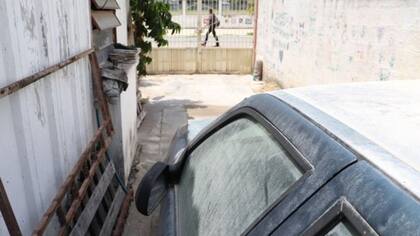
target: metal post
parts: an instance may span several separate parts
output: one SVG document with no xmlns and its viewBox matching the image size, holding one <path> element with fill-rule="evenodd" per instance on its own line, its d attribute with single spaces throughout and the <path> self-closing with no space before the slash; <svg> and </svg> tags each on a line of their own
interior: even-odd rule
<svg viewBox="0 0 420 236">
<path fill-rule="evenodd" d="M 197 0 L 197 49 L 196 66 L 196 70 L 199 74 L 201 72 L 202 62 L 202 49 L 201 42 L 202 24 L 202 0 Z"/>
<path fill-rule="evenodd" d="M 222 5 L 223 1 L 224 0 L 218 0 L 218 6 L 219 10 L 218 14 L 219 12 L 218 16 L 219 14 L 219 19 L 223 18 L 222 17 L 223 3 Z"/>
<path fill-rule="evenodd" d="M 259 0 L 255 0 L 254 3 L 254 22 L 253 47 L 253 55 L 252 62 L 253 60 L 252 66 L 255 66 L 256 58 L 257 42 L 258 36 L 257 38 L 258 31 L 258 27 L 259 9 Z"/>
<path fill-rule="evenodd" d="M 1 177 L 0 179 L 0 211 L 2 215 L 10 235 L 13 236 L 18 236 L 22 235 L 16 219 L 9 201 L 6 191 L 2 182 Z"/>
<path fill-rule="evenodd" d="M 202 0 L 197 0 L 197 41 L 199 46 L 201 45 L 201 41 L 202 25 Z"/>
<path fill-rule="evenodd" d="M 182 14 L 185 19 L 186 13 L 186 9 L 187 7 L 186 0 L 182 0 Z"/>
</svg>

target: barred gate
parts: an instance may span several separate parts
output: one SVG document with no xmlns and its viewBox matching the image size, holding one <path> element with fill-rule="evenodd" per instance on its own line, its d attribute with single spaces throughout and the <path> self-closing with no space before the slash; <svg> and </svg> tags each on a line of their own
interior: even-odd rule
<svg viewBox="0 0 420 236">
<path fill-rule="evenodd" d="M 156 44 L 153 45 L 152 56 L 153 62 L 147 68 L 149 74 L 170 73 L 250 73 L 252 68 L 252 62 L 254 34 L 254 0 L 164 0 L 170 7 L 173 16 L 173 20 L 181 25 L 181 33 L 173 35 L 167 34 L 168 46 L 158 49 Z M 204 48 L 201 44 L 204 40 L 208 29 L 207 22 L 208 24 L 209 9 L 213 9 L 213 13 L 216 15 L 220 22 L 220 26 L 216 28 L 216 33 L 219 39 L 220 47 L 214 47 L 216 42 L 212 34 L 209 34 L 207 45 Z"/>
</svg>

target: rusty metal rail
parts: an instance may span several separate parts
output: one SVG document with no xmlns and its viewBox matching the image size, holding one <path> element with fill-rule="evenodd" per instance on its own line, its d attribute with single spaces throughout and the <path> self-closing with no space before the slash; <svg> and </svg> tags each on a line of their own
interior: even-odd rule
<svg viewBox="0 0 420 236">
<path fill-rule="evenodd" d="M 92 74 L 92 80 L 95 100 L 99 106 L 101 111 L 102 125 L 99 127 L 94 136 L 89 142 L 75 165 L 58 191 L 51 204 L 43 216 L 39 224 L 33 232 L 33 235 L 43 235 L 55 213 L 61 226 L 60 231 L 60 235 L 66 234 L 67 227 L 72 223 L 80 208 L 85 197 L 87 197 L 88 191 L 92 184 L 95 175 L 106 154 L 106 152 L 111 142 L 111 137 L 113 133 L 113 128 L 110 114 L 106 98 L 103 91 L 100 70 L 95 53 L 90 49 L 69 59 L 67 61 L 53 67 L 57 69 L 71 63 L 79 58 L 89 55 Z M 64 199 L 70 204 L 67 210 L 62 206 Z M 53 73 L 49 70 L 42 73 L 44 76 L 49 73 Z M 72 198 L 66 198 L 66 194 L 71 194 Z M 32 81 L 40 76 L 32 77 L 31 82 Z M 84 169 L 89 169 L 85 176 Z M 83 175 L 83 179 L 78 178 Z M 80 181 L 82 183 L 77 187 Z"/>
<path fill-rule="evenodd" d="M 2 215 L 10 235 L 13 236 L 18 236 L 22 235 L 18 224 L 14 214 L 5 189 L 2 181 L 0 177 L 0 211 Z"/>
<path fill-rule="evenodd" d="M 129 212 L 129 208 L 131 203 L 133 199 L 133 189 L 131 188 L 128 192 L 124 199 L 115 227 L 115 228 L 112 234 L 114 236 L 119 236 L 123 234 L 124 228 Z"/>
<path fill-rule="evenodd" d="M 82 153 L 80 158 L 76 164 L 70 172 L 65 181 L 58 191 L 51 204 L 42 218 L 40 223 L 36 229 L 34 230 L 33 235 L 42 235 L 44 232 L 55 212 L 57 212 L 59 218 L 63 218 L 63 213 L 61 208 L 61 204 L 66 194 L 66 192 L 70 190 L 74 184 L 76 178 L 82 170 L 82 169 L 85 164 L 89 159 L 97 144 L 101 139 L 103 137 L 103 133 L 106 129 L 111 121 L 107 120 L 97 131 L 94 137 L 90 141 L 85 149 Z M 67 221 L 67 214 L 64 219 Z M 103 151 L 102 156 L 105 154 Z"/>
<path fill-rule="evenodd" d="M 0 98 L 4 97 L 13 93 L 33 83 L 54 72 L 80 59 L 94 52 L 93 48 L 87 50 L 73 56 L 59 63 L 49 67 L 41 71 L 29 76 L 8 85 L 4 87 L 0 88 Z"/>
</svg>

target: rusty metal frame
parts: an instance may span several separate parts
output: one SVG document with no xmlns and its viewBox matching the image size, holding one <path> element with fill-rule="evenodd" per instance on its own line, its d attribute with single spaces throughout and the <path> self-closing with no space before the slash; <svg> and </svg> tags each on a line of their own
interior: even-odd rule
<svg viewBox="0 0 420 236">
<path fill-rule="evenodd" d="M 74 199 L 70 207 L 65 216 L 65 218 L 62 227 L 60 228 L 59 235 L 65 235 L 66 231 L 66 226 L 73 220 L 76 215 L 77 211 L 81 204 L 83 199 L 86 195 L 89 187 L 92 184 L 93 178 L 98 167 L 101 162 L 105 156 L 105 154 L 108 148 L 111 143 L 111 139 L 109 137 L 106 141 L 105 139 L 105 145 L 101 148 L 99 152 L 96 156 L 96 158 L 93 163 L 89 170 L 88 175 L 84 180 L 80 188 L 77 193 L 76 199 Z"/>
<path fill-rule="evenodd" d="M 123 234 L 124 228 L 129 212 L 129 208 L 131 203 L 133 199 L 133 189 L 131 188 L 128 192 L 124 199 L 117 221 L 115 228 L 112 234 L 114 236 L 119 236 Z"/>
<path fill-rule="evenodd" d="M 75 179 L 82 170 L 85 162 L 88 161 L 98 142 L 103 138 L 103 134 L 106 129 L 108 124 L 112 121 L 107 120 L 97 131 L 94 137 L 90 141 L 85 149 L 82 153 L 80 158 L 76 164 L 70 172 L 65 181 L 62 185 L 53 199 L 52 203 L 43 216 L 40 223 L 34 231 L 32 235 L 42 235 L 46 229 L 55 212 L 57 212 L 59 219 L 63 223 L 67 222 L 67 217 L 61 207 L 61 203 L 65 196 L 67 191 L 68 191 L 73 187 Z M 79 189 L 78 195 L 78 197 L 82 194 Z M 90 181 L 83 188 L 87 188 Z M 100 154 L 98 158 L 99 160 Z"/>
<path fill-rule="evenodd" d="M 99 64 L 95 53 L 91 54 L 89 54 L 90 64 L 91 65 L 92 77 L 94 91 L 95 99 L 100 108 L 104 121 L 108 119 L 111 120 L 111 116 L 109 110 L 108 104 L 104 93 L 102 85 L 102 81 Z M 107 129 L 108 135 L 112 135 L 114 130 L 113 128 L 112 121 L 109 125 L 108 123 Z"/>
<path fill-rule="evenodd" d="M 0 211 L 4 219 L 5 223 L 10 235 L 13 236 L 18 236 L 22 235 L 18 224 L 9 200 L 7 196 L 7 192 L 6 191 L 2 181 L 0 177 Z"/>
<path fill-rule="evenodd" d="M 49 67 L 41 71 L 36 73 L 17 81 L 10 84 L 4 87 L 0 88 L 0 98 L 7 96 L 33 83 L 41 79 L 50 74 L 55 72 L 64 67 L 94 52 L 94 48 L 91 48 L 73 56 L 59 63 Z"/>
<path fill-rule="evenodd" d="M 91 185 L 96 172 L 105 156 L 107 150 L 111 143 L 111 137 L 114 131 L 109 109 L 104 92 L 103 91 L 100 70 L 95 53 L 90 52 L 84 55 L 89 55 L 92 74 L 92 78 L 95 101 L 100 107 L 102 118 L 102 124 L 98 129 L 82 153 L 80 158 L 75 165 L 58 191 L 51 204 L 43 216 L 40 223 L 33 232 L 33 235 L 43 235 L 55 212 L 61 225 L 59 235 L 65 235 L 67 226 L 75 217 L 81 205 L 83 200 L 86 196 Z M 89 169 L 86 171 L 87 173 L 80 187 L 76 190 L 75 181 L 79 174 L 84 171 L 85 165 L 89 160 L 93 162 Z M 66 213 L 61 205 L 65 197 L 67 192 L 73 192 L 75 197 L 72 201 L 70 207 Z M 98 143 L 101 149 L 97 151 Z"/>
</svg>

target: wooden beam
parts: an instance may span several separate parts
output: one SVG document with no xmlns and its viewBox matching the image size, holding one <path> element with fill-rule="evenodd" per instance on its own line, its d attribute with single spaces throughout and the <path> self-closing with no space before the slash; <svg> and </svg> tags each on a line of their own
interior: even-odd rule
<svg viewBox="0 0 420 236">
<path fill-rule="evenodd" d="M 22 235 L 18 224 L 14 214 L 12 208 L 2 181 L 0 177 L 0 211 L 2 215 L 10 235 L 13 236 L 18 236 Z"/>
<path fill-rule="evenodd" d="M 72 236 L 85 235 L 88 230 L 91 223 L 106 192 L 114 176 L 115 170 L 112 163 L 108 163 L 108 165 L 100 179 L 98 184 L 95 188 L 94 192 L 90 197 L 87 204 L 78 219 L 70 234 Z"/>
<path fill-rule="evenodd" d="M 112 232 L 112 230 L 121 207 L 125 194 L 121 186 L 118 189 L 113 201 L 110 207 L 106 218 L 99 235 L 102 236 L 110 236 Z"/>
<path fill-rule="evenodd" d="M 0 88 L 0 98 L 4 97 L 13 93 L 31 84 L 60 69 L 94 52 L 94 49 L 89 49 L 85 51 L 75 55 L 59 63 L 49 67 L 41 71 L 17 81 L 4 87 Z"/>
</svg>

